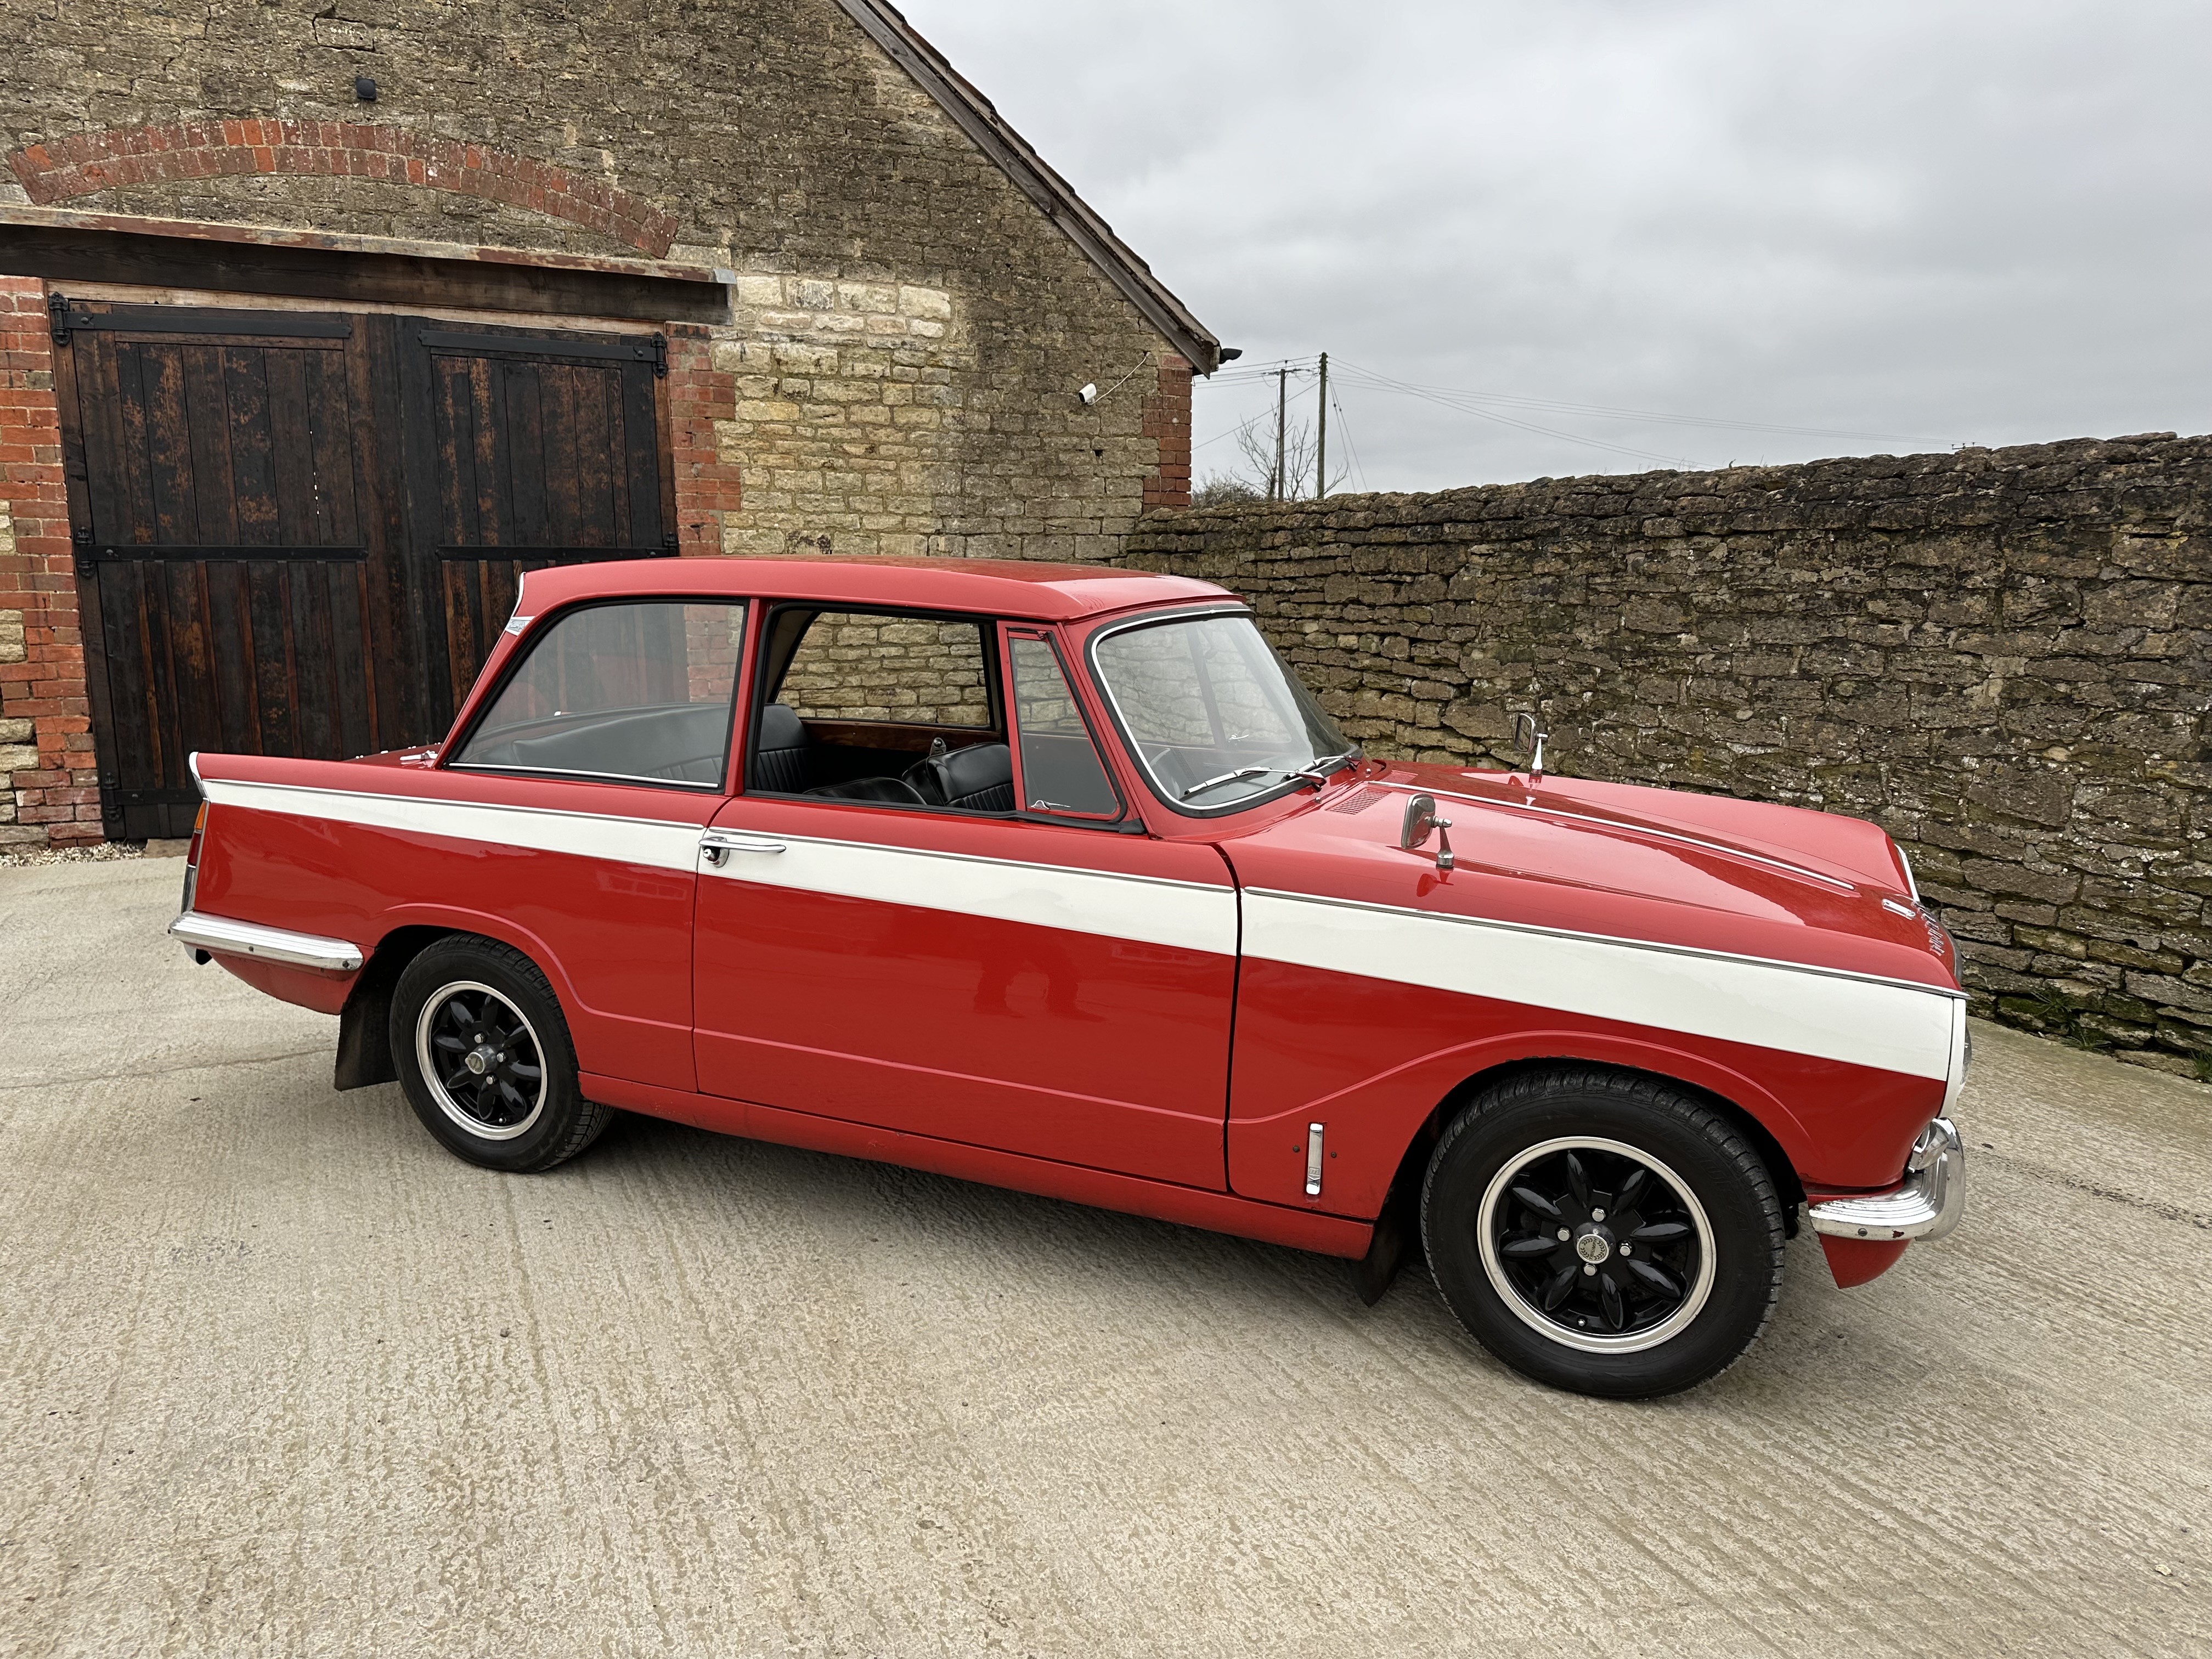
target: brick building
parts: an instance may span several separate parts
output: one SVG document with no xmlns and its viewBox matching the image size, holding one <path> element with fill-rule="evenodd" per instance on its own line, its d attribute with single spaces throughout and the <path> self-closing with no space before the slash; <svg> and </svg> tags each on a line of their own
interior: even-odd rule
<svg viewBox="0 0 2212 1659">
<path fill-rule="evenodd" d="M 810 550 L 1083 558 L 1109 551 L 1144 507 L 1188 501 L 1190 376 L 1218 367 L 1219 343 L 884 0 L 635 0 L 622 7 L 294 0 L 198 9 L 42 7 L 7 0 L 11 61 L 0 100 L 0 844 L 173 834 L 190 818 L 189 748 L 340 754 L 421 741 L 441 730 L 530 565 L 594 556 Z"/>
</svg>

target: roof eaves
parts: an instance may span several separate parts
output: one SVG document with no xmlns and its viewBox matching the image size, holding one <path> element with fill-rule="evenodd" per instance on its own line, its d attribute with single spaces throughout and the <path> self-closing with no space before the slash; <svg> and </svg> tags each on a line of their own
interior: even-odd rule
<svg viewBox="0 0 2212 1659">
<path fill-rule="evenodd" d="M 885 0 L 837 0 L 840 5 L 947 113 L 1054 224 L 1058 225 L 1200 374 L 1211 374 L 1219 368 L 1221 343 L 1153 274 L 1149 268 L 998 113 L 991 104 Z"/>
</svg>

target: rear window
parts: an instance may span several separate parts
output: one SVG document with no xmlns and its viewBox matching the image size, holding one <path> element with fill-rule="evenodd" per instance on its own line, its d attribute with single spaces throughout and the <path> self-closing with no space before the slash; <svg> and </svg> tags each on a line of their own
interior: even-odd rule
<svg viewBox="0 0 2212 1659">
<path fill-rule="evenodd" d="M 450 764 L 462 768 L 720 789 L 725 775 L 744 611 L 742 602 L 645 601 L 599 605 L 565 613 L 540 631 Z"/>
</svg>

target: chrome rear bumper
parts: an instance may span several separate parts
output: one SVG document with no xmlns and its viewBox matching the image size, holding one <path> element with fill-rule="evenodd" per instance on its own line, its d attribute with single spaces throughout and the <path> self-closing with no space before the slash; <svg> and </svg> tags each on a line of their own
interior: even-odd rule
<svg viewBox="0 0 2212 1659">
<path fill-rule="evenodd" d="M 1915 1143 L 1901 1187 L 1875 1196 L 1831 1200 L 1810 1205 L 1807 1212 L 1814 1230 L 1820 1234 L 1876 1242 L 1940 1239 L 1954 1229 L 1964 1211 L 1964 1145 L 1952 1121 L 1938 1116 L 1927 1126 Z"/>
<path fill-rule="evenodd" d="M 197 961 L 210 954 L 240 955 L 326 971 L 349 972 L 362 968 L 365 953 L 351 943 L 188 911 L 185 911 L 167 929 Z"/>
</svg>

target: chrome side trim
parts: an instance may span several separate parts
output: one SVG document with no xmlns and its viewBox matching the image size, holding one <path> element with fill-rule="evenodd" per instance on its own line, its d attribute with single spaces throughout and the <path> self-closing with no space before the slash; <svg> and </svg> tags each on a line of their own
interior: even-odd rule
<svg viewBox="0 0 2212 1659">
<path fill-rule="evenodd" d="M 207 786 L 213 804 L 502 846 L 514 846 L 690 872 L 696 869 L 699 826 L 687 822 L 544 808 L 289 784 L 252 783 L 216 779 Z"/>
<path fill-rule="evenodd" d="M 1808 1206 L 1808 1215 L 1816 1232 L 1830 1236 L 1885 1243 L 1913 1240 L 1932 1242 L 1946 1236 L 1956 1226 L 1963 1212 L 1965 1196 L 1963 1142 L 1954 1123 L 1947 1117 L 1936 1117 L 1921 1132 L 1909 1159 L 1904 1183 L 1893 1192 L 1875 1196 L 1832 1200 Z"/>
<path fill-rule="evenodd" d="M 706 782 L 656 777 L 650 775 L 636 775 L 549 767 L 527 767 L 477 762 L 455 762 L 445 769 L 453 773 L 489 773 L 592 780 L 720 794 L 724 785 L 719 781 Z"/>
<path fill-rule="evenodd" d="M 218 954 L 242 955 L 331 972 L 351 972 L 362 968 L 366 956 L 362 948 L 351 943 L 185 910 L 173 921 L 167 932 L 190 950 Z"/>
</svg>

